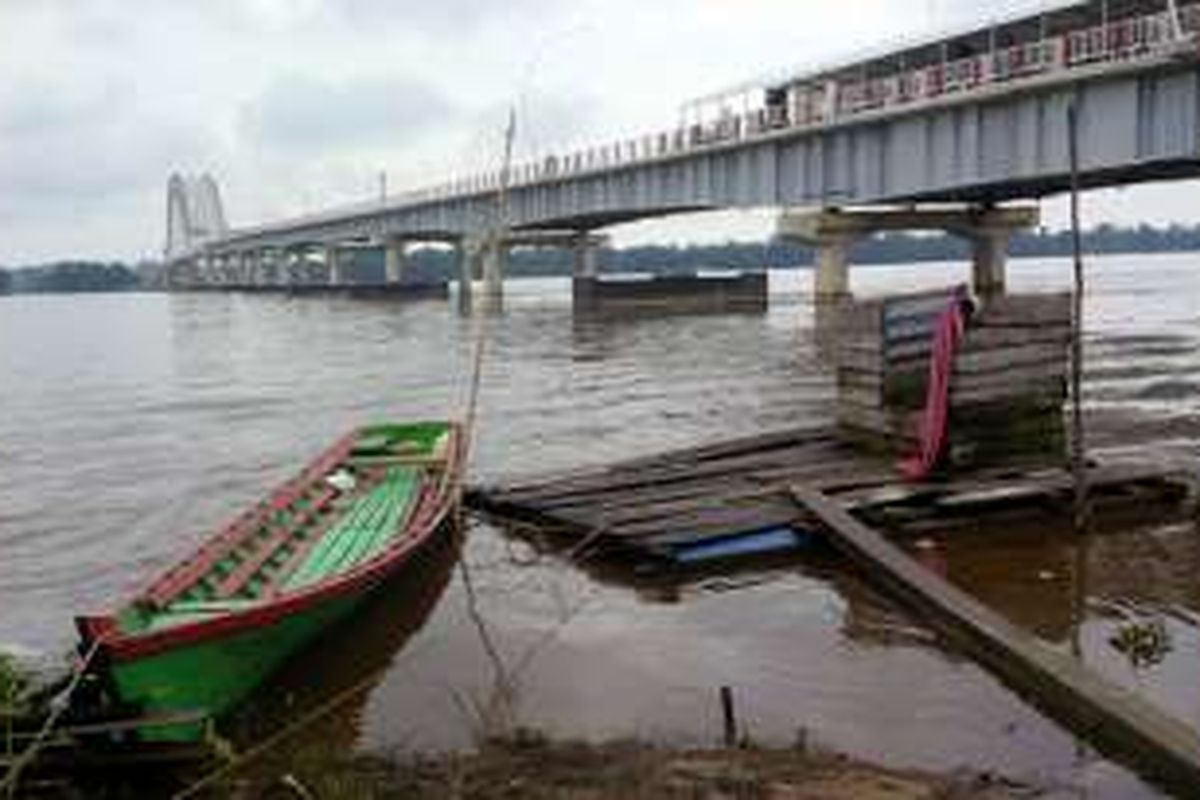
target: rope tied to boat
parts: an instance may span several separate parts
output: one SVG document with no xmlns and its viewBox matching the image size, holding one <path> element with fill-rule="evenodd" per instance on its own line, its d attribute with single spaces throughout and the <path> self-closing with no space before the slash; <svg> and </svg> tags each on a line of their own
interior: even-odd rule
<svg viewBox="0 0 1200 800">
<path fill-rule="evenodd" d="M 60 717 L 70 706 L 70 699 L 87 673 L 105 641 L 105 637 L 97 637 L 84 655 L 76 664 L 70 681 L 52 704 L 51 711 L 31 743 L 13 762 L 0 782 L 0 791 L 15 791 L 22 771 L 35 761 L 54 729 Z"/>
</svg>

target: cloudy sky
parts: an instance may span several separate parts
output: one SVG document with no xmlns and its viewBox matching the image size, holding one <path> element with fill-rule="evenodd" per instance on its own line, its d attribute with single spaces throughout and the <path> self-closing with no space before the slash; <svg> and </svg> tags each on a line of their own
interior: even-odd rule
<svg viewBox="0 0 1200 800">
<path fill-rule="evenodd" d="M 754 77 L 859 51 L 935 28 L 952 28 L 976 19 L 985 4 L 990 13 L 1038 6 L 1037 0 L 983 3 L 971 0 L 538 0 L 0 0 L 0 262 L 14 265 L 70 256 L 133 258 L 157 255 L 164 239 L 165 183 L 170 172 L 211 172 L 219 181 L 231 224 L 248 224 L 377 195 L 381 170 L 393 191 L 499 164 L 503 126 L 510 105 L 518 108 L 518 156 L 530 156 L 672 125 L 683 100 Z M 1195 221 L 1192 184 L 1101 193 L 1089 198 L 1089 221 Z M 618 235 L 623 242 L 724 238 L 762 233 L 760 219 L 727 217 L 645 225 Z M 1050 224 L 1061 222 L 1060 209 L 1052 202 L 1046 209 Z"/>
</svg>

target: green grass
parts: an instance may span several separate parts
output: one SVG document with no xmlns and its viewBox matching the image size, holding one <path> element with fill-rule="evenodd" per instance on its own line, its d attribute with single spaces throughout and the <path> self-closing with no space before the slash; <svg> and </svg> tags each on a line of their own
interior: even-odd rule
<svg viewBox="0 0 1200 800">
<path fill-rule="evenodd" d="M 16 700 L 30 686 L 30 678 L 22 672 L 12 657 L 6 653 L 0 652 L 0 709 L 12 709 L 16 704 Z"/>
</svg>

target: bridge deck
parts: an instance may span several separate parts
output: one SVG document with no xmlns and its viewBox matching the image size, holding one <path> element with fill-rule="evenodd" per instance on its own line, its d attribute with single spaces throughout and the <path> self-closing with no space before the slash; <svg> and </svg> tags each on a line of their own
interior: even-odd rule
<svg viewBox="0 0 1200 800">
<path fill-rule="evenodd" d="M 173 237 L 171 258 L 178 259 L 389 237 L 464 237 L 496 223 L 499 194 L 508 195 L 506 227 L 521 229 L 589 230 L 626 221 L 696 210 L 931 201 L 989 202 L 1048 194 L 1066 188 L 1065 106 L 1079 105 L 1082 185 L 1103 186 L 1200 174 L 1200 76 L 1195 69 L 1200 39 L 1200 2 L 1181 0 L 1175 5 L 1147 0 L 1112 0 L 1069 5 L 768 84 L 754 84 L 741 102 L 721 95 L 674 128 L 449 181 L 386 198 L 227 232 L 202 222 L 216 190 L 197 193 L 194 225 L 176 224 L 173 229 L 198 232 L 193 241 Z"/>
</svg>

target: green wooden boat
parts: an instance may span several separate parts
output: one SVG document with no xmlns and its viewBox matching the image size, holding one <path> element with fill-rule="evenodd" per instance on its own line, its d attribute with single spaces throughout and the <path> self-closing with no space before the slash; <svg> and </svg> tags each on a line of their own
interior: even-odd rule
<svg viewBox="0 0 1200 800">
<path fill-rule="evenodd" d="M 95 672 L 100 676 L 106 708 L 139 715 L 167 715 L 199 711 L 213 719 L 230 710 L 288 657 L 350 611 L 431 540 L 450 528 L 459 498 L 458 480 L 463 461 L 461 429 L 455 422 L 374 425 L 354 431 L 323 452 L 298 475 L 210 537 L 195 553 L 161 576 L 112 614 L 77 618 L 82 653 L 96 649 Z M 155 740 L 188 741 L 203 735 L 202 725 L 194 723 L 147 728 L 141 736 Z"/>
</svg>

